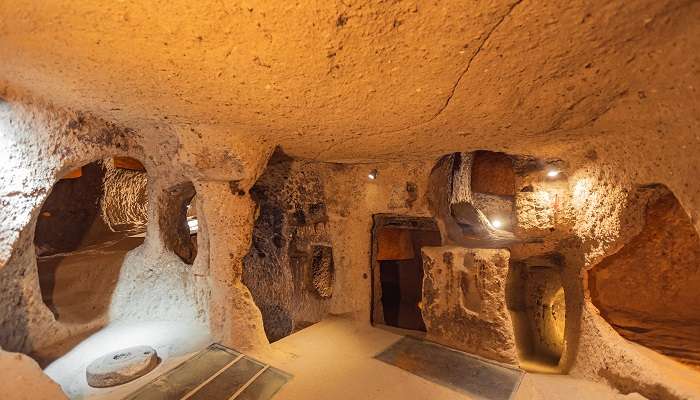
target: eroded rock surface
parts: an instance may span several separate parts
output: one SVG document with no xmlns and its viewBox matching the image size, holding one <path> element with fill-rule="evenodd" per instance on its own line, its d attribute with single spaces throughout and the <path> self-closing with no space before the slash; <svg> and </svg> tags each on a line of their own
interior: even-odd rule
<svg viewBox="0 0 700 400">
<path fill-rule="evenodd" d="M 506 305 L 505 297 L 509 255 L 508 250 L 486 249 L 471 249 L 455 247 L 423 247 L 424 271 L 422 312 L 429 338 L 439 343 L 491 359 L 512 364 L 517 362 L 513 327 Z"/>
<path fill-rule="evenodd" d="M 685 212 L 672 193 L 663 188 L 646 189 L 655 191 L 645 207 L 643 230 L 620 250 L 605 259 L 590 271 L 589 283 L 593 301 L 603 315 L 623 337 L 700 368 L 700 272 L 700 241 Z"/>
<path fill-rule="evenodd" d="M 270 341 L 276 341 L 311 323 L 318 322 L 327 312 L 333 292 L 334 272 L 333 249 L 327 227 L 328 220 L 324 187 L 316 165 L 294 161 L 278 150 L 271 158 L 265 171 L 251 190 L 251 196 L 257 202 L 258 214 L 253 232 L 252 246 L 244 260 L 243 281 L 250 289 L 253 297 L 261 310 L 267 336 Z"/>
<path fill-rule="evenodd" d="M 146 374 L 155 368 L 159 364 L 159 359 L 155 350 L 149 346 L 136 346 L 130 348 L 118 350 L 104 355 L 95 360 L 88 365 L 86 369 L 86 376 L 87 382 L 90 386 L 98 388 L 105 388 L 120 385 L 136 379 Z"/>
<path fill-rule="evenodd" d="M 5 378 L 0 380 L 0 391 L 3 399 L 12 400 L 55 400 L 68 399 L 62 391 L 59 385 L 43 374 L 37 363 L 30 358 L 24 355 L 15 353 L 11 353 L 0 350 L 0 376 Z"/>
</svg>

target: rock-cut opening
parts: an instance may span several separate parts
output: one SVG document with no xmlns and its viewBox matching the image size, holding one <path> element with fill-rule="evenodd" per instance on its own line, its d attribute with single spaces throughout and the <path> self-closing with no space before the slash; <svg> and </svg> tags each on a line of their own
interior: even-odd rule
<svg viewBox="0 0 700 400">
<path fill-rule="evenodd" d="M 43 349 L 33 354 L 40 364 L 45 364 L 64 352 L 74 340 L 106 323 L 106 317 L 126 254 L 143 243 L 147 221 L 147 173 L 139 161 L 130 158 L 114 157 L 89 163 L 66 174 L 55 184 L 40 210 L 34 234 L 34 240 L 40 289 L 43 301 L 58 322 L 72 324 L 75 335 L 54 349 Z"/>
<path fill-rule="evenodd" d="M 70 172 L 56 183 L 41 209 L 36 226 L 34 238 L 42 297 L 45 303 L 52 311 L 57 320 L 64 322 L 84 323 L 100 317 L 106 311 L 126 252 L 142 244 L 146 227 L 147 213 L 147 174 L 136 160 L 120 158 L 112 158 L 96 161 Z"/>
<path fill-rule="evenodd" d="M 566 307 L 565 292 L 562 285 L 561 268 L 556 257 L 538 259 L 512 262 L 508 276 L 507 295 L 507 302 L 513 324 L 519 363 L 522 369 L 530 371 L 554 373 L 559 372 L 559 364 L 564 350 L 566 319 Z"/>
<path fill-rule="evenodd" d="M 691 220 L 675 196 L 667 187 L 660 185 L 648 185 L 637 189 L 634 196 L 641 204 L 644 222 L 640 232 L 617 252 L 603 260 L 589 271 L 589 286 L 592 300 L 603 316 L 622 337 L 700 369 L 700 275 L 700 240 Z"/>
<path fill-rule="evenodd" d="M 440 233 L 434 220 L 430 218 L 399 216 L 378 215 L 374 217 L 374 227 L 372 237 L 374 255 L 372 264 L 374 269 L 373 278 L 375 282 L 373 294 L 373 322 L 410 330 L 427 331 L 422 315 L 421 305 L 423 296 L 423 283 L 424 275 L 421 248 L 429 246 L 440 246 L 441 240 Z"/>
<path fill-rule="evenodd" d="M 186 264 L 193 264 L 197 254 L 197 237 L 199 230 L 199 222 L 197 218 L 197 210 L 196 191 L 192 182 L 185 182 L 166 189 L 161 199 L 159 218 L 162 239 L 166 248 L 172 251 Z"/>
</svg>

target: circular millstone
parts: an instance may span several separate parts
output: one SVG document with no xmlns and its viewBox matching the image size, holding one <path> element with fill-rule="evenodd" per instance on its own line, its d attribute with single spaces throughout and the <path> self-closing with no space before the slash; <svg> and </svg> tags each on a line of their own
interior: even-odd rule
<svg viewBox="0 0 700 400">
<path fill-rule="evenodd" d="M 149 346 L 136 346 L 107 354 L 95 360 L 89 364 L 86 370 L 87 383 L 92 387 L 101 388 L 114 386 L 123 384 L 138 378 L 146 374 L 155 368 L 160 361 L 155 350 Z"/>
</svg>

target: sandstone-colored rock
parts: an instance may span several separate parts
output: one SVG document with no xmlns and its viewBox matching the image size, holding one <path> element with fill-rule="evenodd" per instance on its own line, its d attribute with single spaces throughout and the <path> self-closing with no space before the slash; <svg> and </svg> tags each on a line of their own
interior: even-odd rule
<svg viewBox="0 0 700 400">
<path fill-rule="evenodd" d="M 59 385 L 54 382 L 45 375 L 34 360 L 27 356 L 22 354 L 12 353 L 0 350 L 0 375 L 6 379 L 0 379 L 0 391 L 3 399 L 12 400 L 54 400 L 69 399 L 62 391 Z"/>
<path fill-rule="evenodd" d="M 557 1 L 534 4 L 519 1 L 422 3 L 372 2 L 360 5 L 345 2 L 232 4 L 224 2 L 172 0 L 167 8 L 140 2 L 59 2 L 40 7 L 30 0 L 0 3 L 0 345 L 7 350 L 30 353 L 121 319 L 170 319 L 209 322 L 215 339 L 235 347 L 266 346 L 259 305 L 242 280 L 258 213 L 249 191 L 259 179 L 276 145 L 325 187 L 323 223 L 300 227 L 301 236 L 325 241 L 297 240 L 300 249 L 333 243 L 333 296 L 314 315 L 349 313 L 365 323 L 377 301 L 371 242 L 373 215 L 387 213 L 436 219 L 444 244 L 476 247 L 463 243 L 464 225 L 483 225 L 484 212 L 471 199 L 471 165 L 436 164 L 436 160 L 454 154 L 470 159 L 477 150 L 530 160 L 515 170 L 515 236 L 505 238 L 483 228 L 471 239 L 509 248 L 516 261 L 552 252 L 561 254 L 567 321 L 561 368 L 579 378 L 599 380 L 628 393 L 637 392 L 650 398 L 698 399 L 697 374 L 679 382 L 683 365 L 665 363 L 619 335 L 606 320 L 656 334 L 626 331 L 627 338 L 659 344 L 667 334 L 674 336 L 671 352 L 687 359 L 695 334 L 688 318 L 692 307 L 678 308 L 669 300 L 694 303 L 684 285 L 673 284 L 653 301 L 662 277 L 649 273 L 649 291 L 627 289 L 628 277 L 636 286 L 647 285 L 630 266 L 608 280 L 639 296 L 595 298 L 604 285 L 594 271 L 617 255 L 630 258 L 645 217 L 635 197 L 635 187 L 659 182 L 672 191 L 687 219 L 686 228 L 669 230 L 669 244 L 635 255 L 659 262 L 659 271 L 695 282 L 687 261 L 658 249 L 682 250 L 680 235 L 700 232 L 700 153 L 699 122 L 700 5 L 695 1 L 575 2 Z M 142 202 L 128 210 L 148 213 L 145 242 L 124 258 L 109 309 L 87 323 L 65 324 L 47 308 L 41 294 L 34 237 L 38 223 L 54 214 L 39 214 L 58 179 L 92 161 L 114 156 L 140 159 L 148 174 L 147 209 Z M 161 195 L 169 188 L 190 181 L 198 193 L 198 254 L 192 265 L 183 262 L 163 238 L 169 207 L 161 207 Z M 671 315 L 673 319 L 641 321 L 639 315 L 613 314 L 611 308 L 637 297 L 644 309 Z M 509 192 L 511 180 L 490 177 L 487 170 L 474 185 L 487 191 Z M 4 368 L 1 381 L 11 383 L 23 377 L 24 369 Z M 549 179 L 538 167 L 546 163 L 563 169 L 558 179 Z M 450 213 L 461 203 L 467 224 L 460 224 Z M 57 389 L 40 376 L 35 379 L 37 391 Z M 301 179 L 291 198 L 312 186 Z M 319 273 L 318 286 L 328 289 L 330 277 Z M 431 180 L 433 167 L 446 179 Z M 114 214 L 116 222 L 131 220 Z M 472 296 L 465 303 L 476 309 Z M 377 179 L 367 179 L 377 169 Z"/>
<path fill-rule="evenodd" d="M 455 247 L 423 247 L 424 273 L 422 311 L 429 339 L 460 350 L 505 363 L 513 364 L 517 363 L 513 326 L 506 305 L 506 288 L 509 254 L 507 250 L 487 249 L 471 249 Z"/>
<path fill-rule="evenodd" d="M 515 193 L 515 173 L 511 157 L 503 153 L 499 153 L 484 151 L 478 151 L 474 153 L 471 175 L 471 190 L 476 193 L 489 194 L 503 196 L 513 196 Z"/>
<path fill-rule="evenodd" d="M 155 350 L 149 346 L 136 346 L 125 349 L 118 350 L 104 355 L 91 362 L 86 369 L 86 378 L 89 385 L 96 388 L 103 388 L 115 386 L 123 384 L 139 378 L 154 369 L 159 364 L 159 359 Z"/>
</svg>

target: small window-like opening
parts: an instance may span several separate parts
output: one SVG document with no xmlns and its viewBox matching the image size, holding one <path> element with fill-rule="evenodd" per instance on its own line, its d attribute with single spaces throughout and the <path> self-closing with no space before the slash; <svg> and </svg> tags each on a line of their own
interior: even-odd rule
<svg viewBox="0 0 700 400">
<path fill-rule="evenodd" d="M 166 247 L 172 251 L 182 259 L 186 264 L 193 264 L 197 254 L 197 236 L 199 229 L 199 223 L 197 217 L 196 190 L 191 182 L 181 183 L 168 189 L 162 199 L 161 211 L 159 215 L 162 239 Z"/>
<path fill-rule="evenodd" d="M 564 347 L 565 323 L 565 296 L 562 284 L 560 268 L 556 263 L 544 259 L 531 262 L 513 262 L 509 276 L 508 299 L 508 305 L 514 327 L 520 367 L 528 371 L 558 373 L 558 367 Z"/>
<path fill-rule="evenodd" d="M 419 331 L 426 331 L 421 311 L 423 280 L 423 268 L 421 248 L 425 246 L 439 246 L 441 242 L 440 234 L 433 220 L 428 218 L 390 217 L 376 216 L 373 234 L 374 262 L 374 280 L 373 321 L 400 328 Z"/>
<path fill-rule="evenodd" d="M 54 185 L 39 214 L 34 237 L 40 286 L 43 300 L 58 321 L 76 324 L 87 323 L 102 318 L 108 309 L 126 253 L 139 246 L 144 240 L 147 216 L 147 175 L 144 168 L 136 159 L 116 157 L 90 163 L 67 174 Z"/>
</svg>

